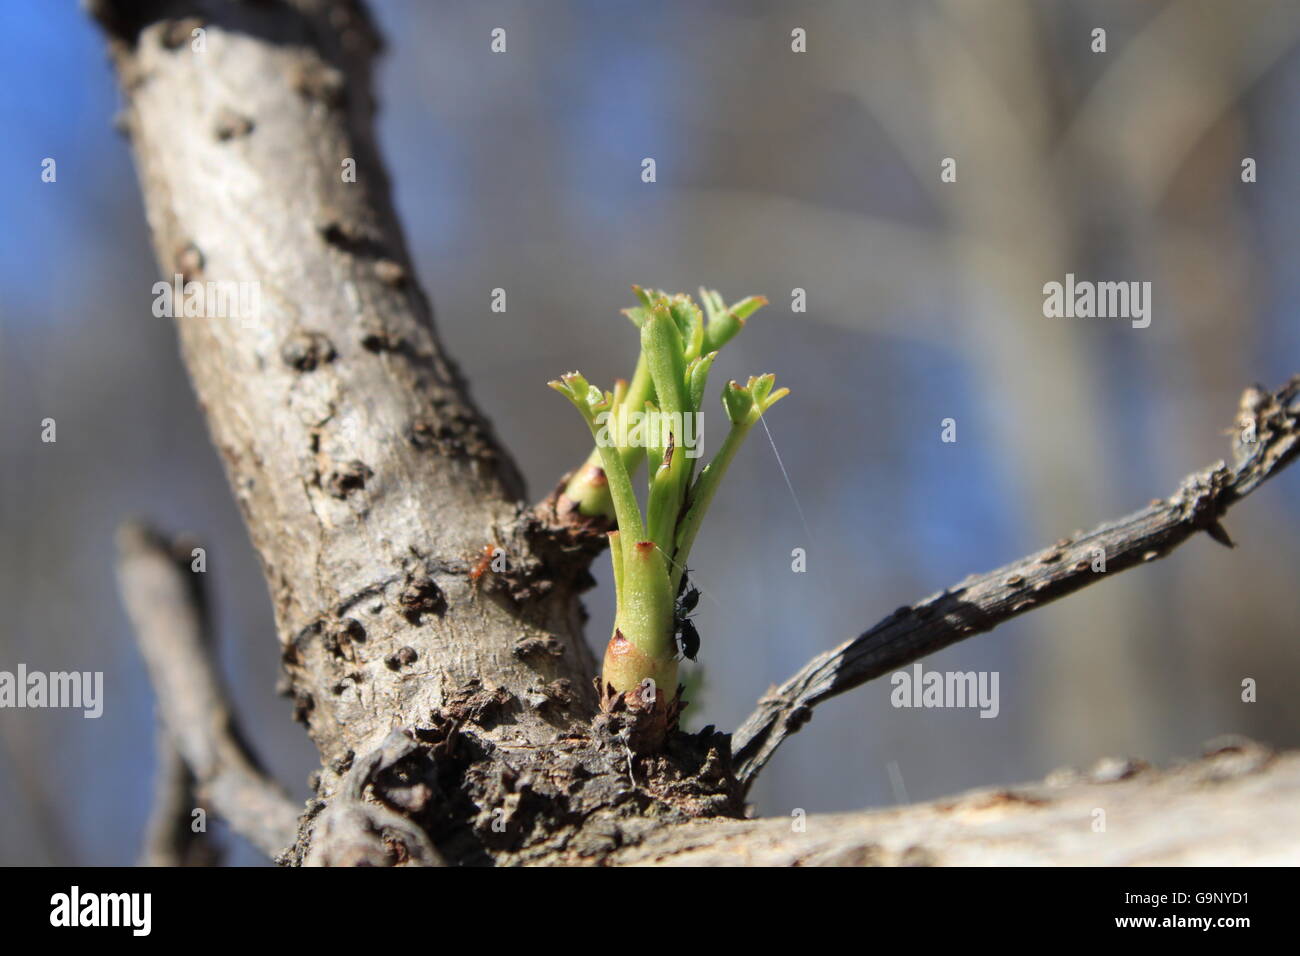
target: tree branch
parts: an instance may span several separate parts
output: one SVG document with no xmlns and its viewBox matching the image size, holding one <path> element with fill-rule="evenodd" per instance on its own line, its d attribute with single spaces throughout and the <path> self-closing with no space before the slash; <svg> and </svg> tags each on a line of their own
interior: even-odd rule
<svg viewBox="0 0 1300 956">
<path fill-rule="evenodd" d="M 221 854 L 205 830 L 196 832 L 193 827 L 193 811 L 202 802 L 196 793 L 197 781 L 175 745 L 170 731 L 160 722 L 157 734 L 157 764 L 152 808 L 146 829 L 145 845 L 140 856 L 140 865 L 149 867 L 214 866 L 219 863 Z"/>
<path fill-rule="evenodd" d="M 1300 374 L 1272 394 L 1253 387 L 1243 394 L 1234 445 L 1235 467 L 1220 463 L 1187 477 L 1172 496 L 1074 539 L 1063 539 L 1043 550 L 988 573 L 970 576 L 954 587 L 898 610 L 859 637 L 813 659 L 786 682 L 768 692 L 732 738 L 738 776 L 747 789 L 781 743 L 809 720 L 815 705 L 963 639 L 989 631 L 1001 623 L 1141 563 L 1161 558 L 1200 530 L 1229 547 L 1233 546 L 1219 520 L 1229 507 L 1294 460 L 1300 450 Z"/>
<path fill-rule="evenodd" d="M 885 810 L 806 816 L 796 811 L 790 817 L 745 821 L 708 821 L 656 828 L 638 843 L 614 854 L 614 865 L 701 866 L 852 866 L 941 865 L 945 866 L 1144 865 L 1293 865 L 1300 856 L 1300 752 L 1276 753 L 1238 737 L 1212 741 L 1202 758 L 1167 770 L 1155 771 L 1136 760 L 1106 758 L 1086 772 L 1057 771 L 1044 782 L 1008 788 L 982 789 L 928 803 Z"/>
<path fill-rule="evenodd" d="M 139 524 L 125 524 L 118 532 L 118 573 L 121 592 L 157 696 L 161 720 L 167 734 L 192 774 L 196 791 L 212 808 L 262 851 L 273 857 L 295 840 L 298 811 L 285 794 L 263 774 L 240 737 L 205 642 L 202 616 L 191 584 L 165 541 Z M 195 808 L 179 806 L 173 791 L 168 795 L 171 806 L 158 812 L 169 814 L 174 825 L 178 812 L 187 815 Z M 163 765 L 159 771 L 174 785 L 176 768 Z M 167 825 L 156 819 L 150 831 Z"/>
<path fill-rule="evenodd" d="M 169 285 L 177 274 L 201 290 L 222 282 L 257 291 L 256 315 L 196 314 L 173 302 L 181 352 L 269 584 L 289 691 L 324 759 L 318 796 L 327 801 L 341 782 L 337 767 L 379 748 L 392 726 L 419 727 L 473 681 L 505 695 L 503 720 L 489 734 L 497 740 L 545 745 L 559 728 L 582 725 L 594 711 L 594 660 L 583 638 L 579 592 L 590 583 L 585 559 L 521 505 L 524 485 L 435 333 L 429 302 L 418 286 L 374 138 L 371 62 L 381 44 L 361 4 L 347 0 L 290 0 L 274 4 L 197 4 L 168 0 L 145 4 L 98 0 L 95 10 L 107 33 L 125 98 L 124 127 L 130 135 L 158 261 Z M 508 568 L 470 576 L 488 546 L 500 547 Z M 559 681 L 573 690 L 560 701 L 542 693 Z"/>
</svg>

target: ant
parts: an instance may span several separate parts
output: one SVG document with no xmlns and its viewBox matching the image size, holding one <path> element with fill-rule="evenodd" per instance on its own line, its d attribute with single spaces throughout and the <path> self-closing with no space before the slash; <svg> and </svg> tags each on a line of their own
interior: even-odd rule
<svg viewBox="0 0 1300 956">
<path fill-rule="evenodd" d="M 689 585 L 687 570 L 682 576 L 674 609 L 674 632 L 680 636 L 680 647 L 682 655 L 694 662 L 700 649 L 700 637 L 696 628 L 690 618 L 697 606 L 700 598 L 700 591 Z"/>
</svg>

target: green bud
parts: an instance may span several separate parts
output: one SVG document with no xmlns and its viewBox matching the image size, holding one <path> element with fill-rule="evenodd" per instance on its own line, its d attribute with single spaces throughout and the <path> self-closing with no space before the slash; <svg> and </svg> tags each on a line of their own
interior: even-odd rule
<svg viewBox="0 0 1300 956">
<path fill-rule="evenodd" d="M 749 423 L 749 417 L 754 405 L 752 396 L 749 390 L 741 386 L 733 380 L 723 389 L 722 400 L 728 419 L 735 425 L 744 425 Z"/>
</svg>

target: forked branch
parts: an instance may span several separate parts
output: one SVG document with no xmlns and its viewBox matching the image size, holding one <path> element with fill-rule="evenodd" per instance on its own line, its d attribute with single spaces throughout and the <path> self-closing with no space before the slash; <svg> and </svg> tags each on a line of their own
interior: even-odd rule
<svg viewBox="0 0 1300 956">
<path fill-rule="evenodd" d="M 195 794 L 260 850 L 273 857 L 295 840 L 298 811 L 281 789 L 263 774 L 238 733 L 205 640 L 203 618 L 195 592 L 167 542 L 143 526 L 127 523 L 118 532 L 118 572 L 120 589 L 157 696 L 161 723 L 193 776 Z"/>
</svg>

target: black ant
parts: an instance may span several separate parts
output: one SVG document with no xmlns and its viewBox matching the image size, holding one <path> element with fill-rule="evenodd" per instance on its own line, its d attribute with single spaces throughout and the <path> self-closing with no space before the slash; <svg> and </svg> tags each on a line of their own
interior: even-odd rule
<svg viewBox="0 0 1300 956">
<path fill-rule="evenodd" d="M 674 609 L 674 626 L 675 634 L 680 635 L 680 648 L 682 655 L 694 662 L 700 649 L 700 637 L 690 617 L 694 612 L 700 599 L 700 591 L 689 585 L 687 574 L 683 572 Z"/>
</svg>

